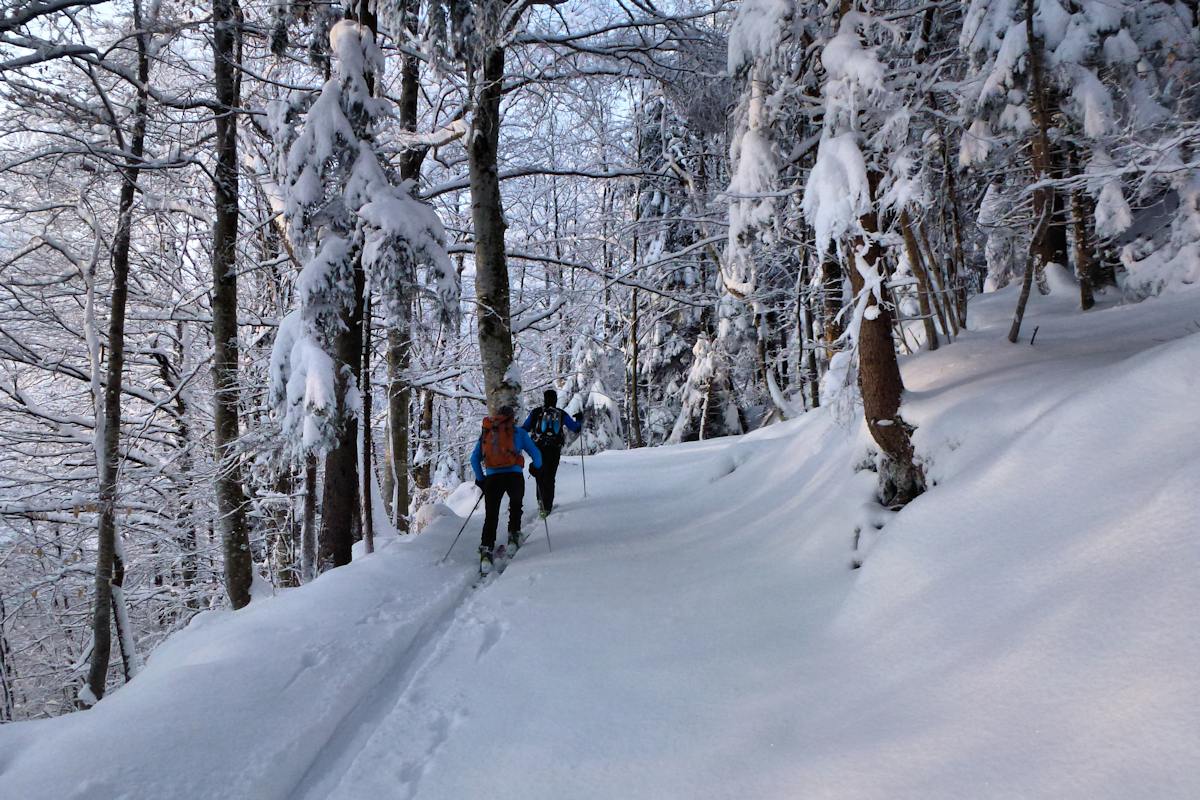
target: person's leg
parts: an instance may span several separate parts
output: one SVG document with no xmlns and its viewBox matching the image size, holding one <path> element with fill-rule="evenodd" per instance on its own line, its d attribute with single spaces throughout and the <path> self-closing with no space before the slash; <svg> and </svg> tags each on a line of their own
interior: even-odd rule
<svg viewBox="0 0 1200 800">
<path fill-rule="evenodd" d="M 505 488 L 509 501 L 509 517 L 508 532 L 512 534 L 520 531 L 522 512 L 524 488 L 524 473 L 509 473 L 504 476 L 506 480 Z"/>
<path fill-rule="evenodd" d="M 542 481 L 541 488 L 541 497 L 543 509 L 548 513 L 553 509 L 555 496 L 556 474 L 560 463 L 561 455 L 561 449 L 547 447 L 543 452 L 543 463 L 540 477 Z"/>
<path fill-rule="evenodd" d="M 489 550 L 494 548 L 498 525 L 501 501 L 505 491 L 504 474 L 485 477 L 484 493 L 485 515 L 481 542 L 481 546 Z"/>
</svg>

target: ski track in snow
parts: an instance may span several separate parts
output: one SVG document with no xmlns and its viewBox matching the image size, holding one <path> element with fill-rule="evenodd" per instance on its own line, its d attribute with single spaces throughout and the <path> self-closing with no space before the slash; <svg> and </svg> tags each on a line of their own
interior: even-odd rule
<svg viewBox="0 0 1200 800">
<path fill-rule="evenodd" d="M 502 577 L 494 574 L 479 584 L 467 584 L 458 601 L 414 639 L 412 647 L 397 662 L 396 668 L 345 717 L 291 795 L 297 800 L 315 800 L 329 796 L 344 780 L 361 750 L 375 738 L 391 717 L 404 720 L 404 730 L 399 734 L 405 747 L 417 750 L 417 756 L 399 760 L 394 787 L 404 789 L 403 798 L 415 797 L 422 776 L 429 762 L 454 729 L 467 715 L 461 710 L 427 705 L 422 691 L 421 678 L 441 661 L 459 636 L 479 634 L 480 643 L 476 658 L 480 661 L 499 641 L 508 625 L 479 607 L 479 595 Z M 528 525 L 536 516 L 525 515 L 523 524 Z M 399 747 L 396 741 L 388 747 Z M 525 546 L 532 544 L 532 536 Z"/>
</svg>

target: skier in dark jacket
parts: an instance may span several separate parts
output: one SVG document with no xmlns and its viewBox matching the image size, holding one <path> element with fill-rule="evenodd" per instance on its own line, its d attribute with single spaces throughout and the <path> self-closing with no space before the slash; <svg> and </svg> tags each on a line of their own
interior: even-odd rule
<svg viewBox="0 0 1200 800">
<path fill-rule="evenodd" d="M 471 462 L 476 484 L 484 494 L 485 513 L 480 550 L 480 572 L 486 575 L 492 569 L 501 502 L 506 493 L 509 499 L 508 542 L 504 555 L 509 558 L 521 544 L 521 521 L 524 484 L 522 451 L 529 455 L 534 470 L 543 464 L 541 453 L 526 431 L 515 426 L 515 411 L 509 406 L 502 406 L 497 414 L 484 418 L 482 432 L 471 456 Z"/>
<path fill-rule="evenodd" d="M 540 464 L 531 465 L 530 473 L 536 478 L 541 513 L 543 517 L 551 512 L 554 502 L 556 475 L 565 439 L 564 428 L 578 433 L 582 426 L 567 412 L 557 407 L 557 394 L 555 390 L 549 389 L 544 392 L 544 405 L 531 411 L 521 428 L 530 433 L 542 456 Z"/>
</svg>

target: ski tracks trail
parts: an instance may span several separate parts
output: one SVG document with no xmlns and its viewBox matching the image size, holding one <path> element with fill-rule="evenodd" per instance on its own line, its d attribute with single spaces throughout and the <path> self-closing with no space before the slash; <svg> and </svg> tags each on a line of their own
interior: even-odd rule
<svg viewBox="0 0 1200 800">
<path fill-rule="evenodd" d="M 457 657 L 464 649 L 473 650 L 476 664 L 482 661 L 508 630 L 508 622 L 489 604 L 487 594 L 503 576 L 495 573 L 481 583 L 467 577 L 457 595 L 424 626 L 387 676 L 345 717 L 291 795 L 296 800 L 342 797 L 359 798 L 366 795 L 383 798 L 415 798 L 425 770 L 455 729 L 469 717 L 463 696 L 442 697 L 430 691 L 430 677 L 437 674 L 446 660 Z M 522 517 L 528 540 L 508 567 L 547 550 L 545 529 L 535 510 L 527 510 Z M 455 549 L 462 548 L 474 553 L 482 522 L 482 509 L 472 520 Z M 509 572 L 509 580 L 532 588 L 540 576 L 535 572 L 521 577 Z M 509 598 L 499 602 L 500 608 L 511 608 L 522 601 Z M 532 497 L 531 481 L 526 496 Z M 563 516 L 555 514 L 555 523 Z"/>
<path fill-rule="evenodd" d="M 293 794 L 297 800 L 378 798 L 382 800 L 412 800 L 421 797 L 426 776 L 437 770 L 443 783 L 449 770 L 475 772 L 488 770 L 487 760 L 517 747 L 521 719 L 537 712 L 538 682 L 562 680 L 554 665 L 529 662 L 528 632 L 545 623 L 538 605 L 562 595 L 564 588 L 618 550 L 646 546 L 645 532 L 668 527 L 681 511 L 677 505 L 662 502 L 662 485 L 639 487 L 634 477 L 607 470 L 604 458 L 589 459 L 590 497 L 584 500 L 578 458 L 564 459 L 559 475 L 559 503 L 548 521 L 553 551 L 548 550 L 546 528 L 537 515 L 532 482 L 527 485 L 524 525 L 527 541 L 502 575 L 493 576 L 475 588 L 468 584 L 456 602 L 429 625 L 387 678 L 347 716 Z M 496 748 L 464 765 L 462 742 L 449 755 L 445 752 L 462 727 L 487 727 L 498 716 L 511 722 L 511 730 L 490 732 L 472 730 L 468 740 L 495 736 Z M 711 477 L 712 464 L 698 458 L 694 468 L 676 470 L 670 482 L 680 489 Z M 473 551 L 482 524 L 481 514 L 469 524 L 458 547 Z M 505 649 L 505 640 L 515 624 L 526 634 L 524 643 Z M 477 715 L 481 702 L 490 706 Z M 579 591 L 590 591 L 585 579 Z"/>
</svg>

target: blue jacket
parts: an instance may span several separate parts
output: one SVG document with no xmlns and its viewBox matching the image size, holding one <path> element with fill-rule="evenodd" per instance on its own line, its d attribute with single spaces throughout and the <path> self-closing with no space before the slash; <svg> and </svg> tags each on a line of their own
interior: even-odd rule
<svg viewBox="0 0 1200 800">
<path fill-rule="evenodd" d="M 484 476 L 505 473 L 522 473 L 522 466 L 516 465 L 499 468 L 490 468 L 484 469 L 482 462 L 482 436 L 477 442 L 471 456 L 471 464 L 476 480 L 482 480 Z M 526 431 L 521 428 L 516 428 L 514 432 L 514 443 L 518 451 L 523 451 L 529 455 L 535 468 L 540 468 L 542 463 L 541 453 Z"/>
<path fill-rule="evenodd" d="M 563 423 L 568 430 L 577 433 L 581 430 L 581 425 L 568 413 L 562 410 L 562 415 Z M 525 431 L 532 433 L 533 417 L 536 412 L 543 409 L 545 407 L 540 407 L 530 412 L 526 419 L 520 427 Z"/>
</svg>

